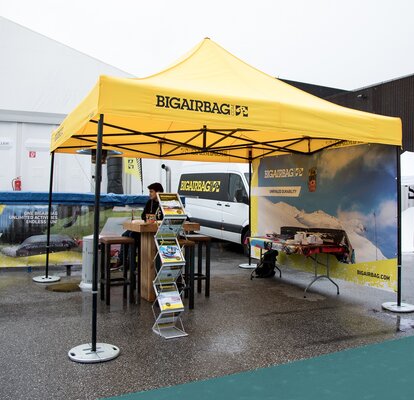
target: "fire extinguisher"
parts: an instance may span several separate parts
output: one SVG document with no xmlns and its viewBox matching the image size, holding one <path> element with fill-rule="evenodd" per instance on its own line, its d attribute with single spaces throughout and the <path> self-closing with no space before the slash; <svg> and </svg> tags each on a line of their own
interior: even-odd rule
<svg viewBox="0 0 414 400">
<path fill-rule="evenodd" d="M 21 177 L 17 177 L 12 180 L 12 185 L 13 191 L 19 191 L 23 190 L 21 188 L 22 181 L 21 183 Z"/>
</svg>

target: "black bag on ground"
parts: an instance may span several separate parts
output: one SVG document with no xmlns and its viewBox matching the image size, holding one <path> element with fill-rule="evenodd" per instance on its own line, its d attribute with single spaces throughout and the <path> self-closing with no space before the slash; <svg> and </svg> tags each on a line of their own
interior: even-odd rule
<svg viewBox="0 0 414 400">
<path fill-rule="evenodd" d="M 251 279 L 255 278 L 270 278 L 275 275 L 276 261 L 278 254 L 278 250 L 268 250 L 263 254 L 261 259 L 257 265 L 257 266 L 253 271 L 251 275 Z"/>
</svg>

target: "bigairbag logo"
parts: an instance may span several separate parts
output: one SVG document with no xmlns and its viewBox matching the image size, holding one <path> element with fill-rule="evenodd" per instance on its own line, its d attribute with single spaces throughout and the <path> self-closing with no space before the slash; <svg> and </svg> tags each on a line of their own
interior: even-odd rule
<svg viewBox="0 0 414 400">
<path fill-rule="evenodd" d="M 248 117 L 248 106 L 214 102 L 198 100 L 199 99 L 191 99 L 175 97 L 160 95 L 156 95 L 156 107 L 163 108 L 167 108 L 206 113 L 210 113 L 224 115 L 235 116 Z"/>
</svg>

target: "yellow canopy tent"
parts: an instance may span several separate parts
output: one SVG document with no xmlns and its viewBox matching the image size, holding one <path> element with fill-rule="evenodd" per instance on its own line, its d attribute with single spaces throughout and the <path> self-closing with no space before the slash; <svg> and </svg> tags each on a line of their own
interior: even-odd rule
<svg viewBox="0 0 414 400">
<path fill-rule="evenodd" d="M 101 76 L 93 89 L 78 106 L 52 134 L 51 151 L 70 152 L 90 147 L 96 147 L 97 131 L 96 125 L 100 115 L 104 115 L 103 132 L 103 148 L 121 151 L 126 156 L 149 158 L 165 158 L 186 160 L 232 162 L 249 162 L 248 148 L 253 159 L 285 152 L 313 153 L 344 141 L 401 145 L 402 133 L 400 120 L 341 107 L 297 89 L 248 65 L 209 39 L 205 39 L 180 60 L 162 72 L 143 79 L 118 78 Z"/>
<path fill-rule="evenodd" d="M 121 151 L 123 155 L 132 157 L 223 162 L 250 162 L 261 157 L 286 153 L 311 154 L 348 141 L 359 143 L 376 143 L 400 146 L 402 142 L 401 119 L 381 116 L 340 107 L 292 87 L 246 64 L 209 39 L 205 39 L 184 57 L 162 72 L 143 79 L 130 79 L 101 76 L 94 88 L 52 134 L 51 147 L 51 171 L 47 236 L 50 241 L 50 228 L 54 153 L 59 152 L 73 153 L 80 150 L 96 151 L 93 275 L 92 339 L 90 345 L 77 346 L 69 352 L 69 358 L 79 362 L 100 362 L 116 357 L 120 350 L 113 346 L 96 342 L 99 216 L 102 149 Z M 48 282 L 48 251 L 46 257 L 46 276 L 44 282 Z"/>
</svg>

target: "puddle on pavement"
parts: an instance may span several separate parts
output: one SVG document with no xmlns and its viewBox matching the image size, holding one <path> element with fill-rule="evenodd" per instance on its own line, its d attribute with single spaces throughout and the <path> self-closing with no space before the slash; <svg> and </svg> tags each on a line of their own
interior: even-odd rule
<svg viewBox="0 0 414 400">
<path fill-rule="evenodd" d="M 278 292 L 288 297 L 302 300 L 310 302 L 314 302 L 326 300 L 326 297 L 322 296 L 322 295 L 311 292 L 306 293 L 306 298 L 304 298 L 304 289 L 298 288 L 300 287 L 285 285 L 281 284 L 270 289 Z"/>
<path fill-rule="evenodd" d="M 402 317 L 398 315 L 396 317 L 396 331 L 399 332 L 406 332 L 414 329 L 414 319 L 410 318 Z"/>
<path fill-rule="evenodd" d="M 386 312 L 382 314 L 395 321 L 396 331 L 397 332 L 407 332 L 413 330 L 414 330 L 414 315 L 410 313 L 410 316 L 405 316 L 397 315 Z M 375 313 L 379 313 L 380 311 L 375 309 L 371 310 L 371 311 Z"/>
</svg>

